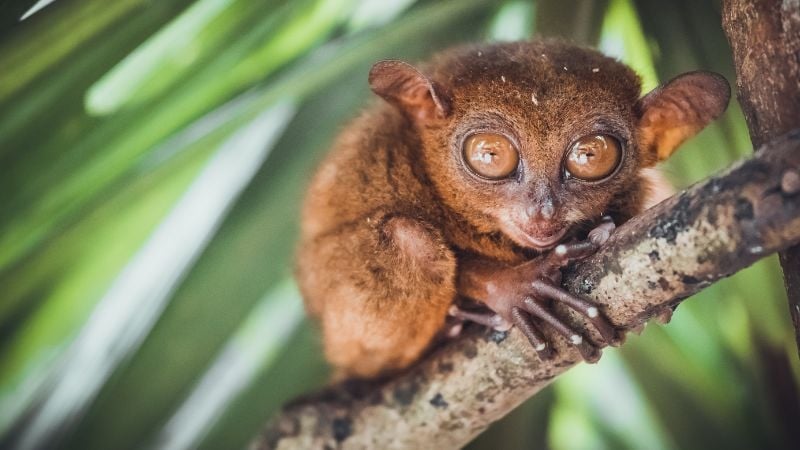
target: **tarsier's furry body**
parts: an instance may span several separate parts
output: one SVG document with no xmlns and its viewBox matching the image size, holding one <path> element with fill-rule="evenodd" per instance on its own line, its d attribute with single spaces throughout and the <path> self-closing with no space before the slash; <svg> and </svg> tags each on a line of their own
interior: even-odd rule
<svg viewBox="0 0 800 450">
<path fill-rule="evenodd" d="M 550 329 L 578 342 L 577 335 L 546 319 L 546 301 L 564 300 L 550 288 L 561 282 L 557 266 L 546 262 L 548 251 L 558 244 L 581 238 L 606 215 L 620 224 L 642 210 L 651 185 L 645 169 L 668 157 L 676 147 L 724 111 L 730 92 L 723 78 L 706 72 L 687 73 L 642 98 L 639 77 L 628 67 L 595 51 L 559 43 L 537 41 L 460 47 L 442 53 L 418 69 L 398 61 L 384 61 L 373 66 L 369 81 L 373 90 L 387 101 L 369 108 L 343 131 L 311 183 L 303 211 L 297 275 L 309 312 L 320 320 L 327 359 L 345 376 L 372 377 L 390 373 L 414 363 L 442 330 L 451 307 L 464 297 L 484 304 L 496 314 L 486 322 L 500 327 L 519 325 L 543 356 Z M 597 153 L 583 136 L 608 144 Z M 547 285 L 532 291 L 531 282 L 541 278 Z M 583 309 L 597 320 L 597 308 Z M 593 162 L 610 151 L 605 163 Z M 600 179 L 584 177 L 598 172 Z M 590 165 L 606 164 L 610 169 Z"/>
</svg>

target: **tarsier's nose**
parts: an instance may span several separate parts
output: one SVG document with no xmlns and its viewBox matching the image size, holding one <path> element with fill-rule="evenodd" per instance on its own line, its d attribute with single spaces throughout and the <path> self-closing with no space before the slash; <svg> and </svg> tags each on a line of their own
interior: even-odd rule
<svg viewBox="0 0 800 450">
<path fill-rule="evenodd" d="M 548 220 L 552 219 L 555 213 L 555 207 L 551 199 L 547 199 L 545 200 L 529 206 L 526 209 L 526 213 L 530 220 Z"/>
<path fill-rule="evenodd" d="M 539 221 L 541 222 L 548 221 L 554 218 L 556 211 L 553 189 L 545 179 L 539 179 L 534 181 L 531 187 L 529 200 L 529 205 L 526 207 L 525 212 L 529 219 L 534 222 Z"/>
</svg>

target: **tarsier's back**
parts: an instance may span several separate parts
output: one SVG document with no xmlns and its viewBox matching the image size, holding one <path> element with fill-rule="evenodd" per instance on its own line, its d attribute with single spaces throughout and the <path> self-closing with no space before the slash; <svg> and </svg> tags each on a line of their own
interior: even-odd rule
<svg viewBox="0 0 800 450">
<path fill-rule="evenodd" d="M 595 51 L 555 42 L 523 42 L 462 47 L 441 53 L 419 69 L 400 61 L 381 61 L 374 66 L 368 78 L 373 91 L 387 101 L 370 108 L 346 128 L 313 179 L 304 207 L 297 275 L 309 311 L 321 321 L 327 359 L 344 375 L 374 377 L 404 368 L 416 361 L 432 343 L 455 331 L 465 319 L 502 329 L 519 326 L 543 358 L 552 353 L 554 338 L 544 337 L 554 331 L 591 358 L 593 347 L 614 340 L 613 326 L 590 303 L 560 291 L 560 267 L 602 244 L 615 223 L 625 221 L 642 209 L 650 184 L 646 169 L 663 159 L 722 112 L 729 98 L 729 86 L 720 76 L 705 72 L 687 73 L 641 98 L 639 78 L 628 67 Z M 564 302 L 590 318 L 603 342 L 591 342 L 547 311 L 552 301 Z"/>
</svg>

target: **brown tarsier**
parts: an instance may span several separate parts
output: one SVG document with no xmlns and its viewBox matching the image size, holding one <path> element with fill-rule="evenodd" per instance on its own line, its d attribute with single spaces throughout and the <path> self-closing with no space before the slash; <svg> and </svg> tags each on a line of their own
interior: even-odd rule
<svg viewBox="0 0 800 450">
<path fill-rule="evenodd" d="M 543 41 L 467 46 L 445 51 L 418 68 L 401 61 L 380 61 L 369 71 L 369 86 L 385 101 L 370 108 L 345 129 L 311 183 L 303 211 L 297 277 L 309 312 L 321 322 L 326 357 L 343 376 L 380 377 L 411 365 L 443 334 L 449 316 L 503 330 L 519 327 L 542 358 L 551 356 L 551 332 L 584 349 L 595 346 L 551 311 L 552 302 L 562 302 L 590 321 L 606 345 L 616 341 L 616 331 L 595 304 L 560 289 L 561 268 L 576 258 L 585 257 L 603 244 L 615 227 L 643 209 L 653 182 L 647 168 L 669 157 L 680 144 L 722 113 L 728 104 L 730 89 L 723 77 L 709 72 L 692 72 L 679 76 L 641 97 L 640 80 L 630 68 L 595 51 L 556 42 Z"/>
</svg>

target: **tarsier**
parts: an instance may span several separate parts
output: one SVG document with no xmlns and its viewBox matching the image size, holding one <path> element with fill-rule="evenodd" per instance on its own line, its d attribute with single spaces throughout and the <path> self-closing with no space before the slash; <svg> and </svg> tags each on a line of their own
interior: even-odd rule
<svg viewBox="0 0 800 450">
<path fill-rule="evenodd" d="M 309 312 L 320 321 L 327 360 L 344 376 L 371 377 L 387 375 L 413 364 L 444 332 L 448 315 L 506 331 L 514 325 L 522 331 L 542 358 L 550 357 L 554 332 L 575 346 L 594 348 L 581 331 L 571 328 L 550 309 L 553 302 L 565 303 L 593 325 L 606 344 L 616 341 L 616 331 L 595 304 L 560 289 L 561 268 L 576 258 L 585 257 L 603 244 L 615 227 L 643 210 L 652 181 L 647 169 L 670 156 L 679 145 L 721 114 L 727 106 L 731 89 L 723 77 L 709 72 L 685 73 L 641 97 L 639 77 L 628 67 L 595 51 L 549 40 L 459 47 L 444 52 L 418 68 L 401 61 L 379 61 L 369 72 L 370 89 L 385 100 L 371 107 L 345 129 L 313 179 L 303 209 L 296 275 Z"/>
</svg>

